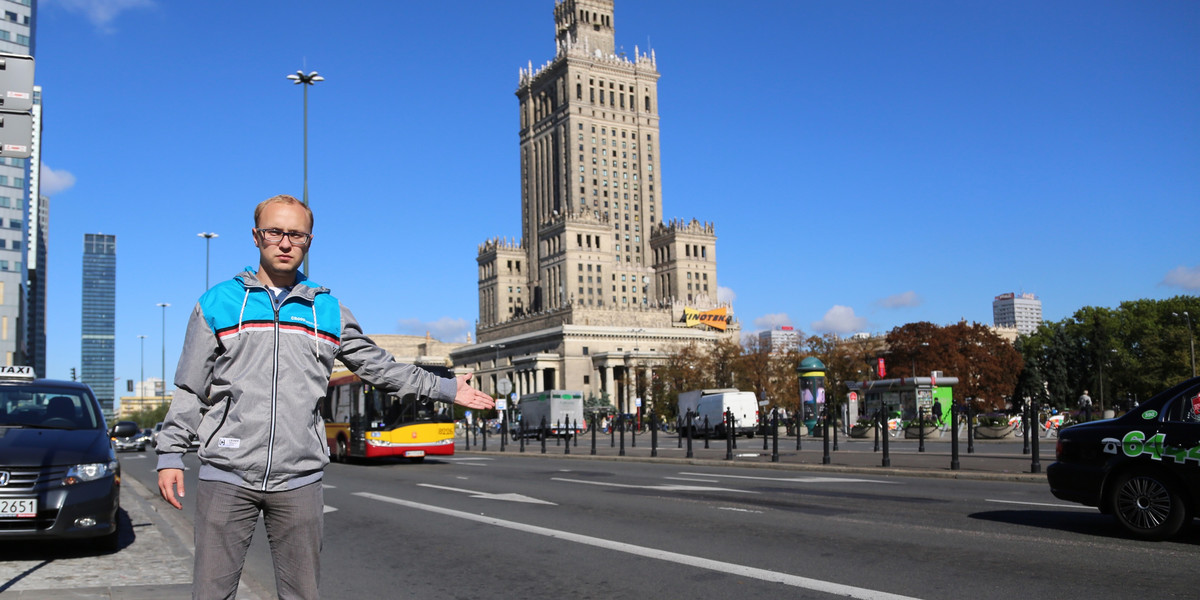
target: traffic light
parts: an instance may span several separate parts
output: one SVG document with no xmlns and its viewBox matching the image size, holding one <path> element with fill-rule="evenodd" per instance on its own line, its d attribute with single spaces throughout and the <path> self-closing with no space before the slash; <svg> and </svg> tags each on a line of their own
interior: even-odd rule
<svg viewBox="0 0 1200 600">
<path fill-rule="evenodd" d="M 21 158 L 30 158 L 33 135 L 32 113 L 34 78 L 34 60 L 32 56 L 0 53 L 0 157 Z"/>
<path fill-rule="evenodd" d="M 71 368 L 70 371 L 71 377 L 71 381 L 76 381 L 76 368 Z"/>
</svg>

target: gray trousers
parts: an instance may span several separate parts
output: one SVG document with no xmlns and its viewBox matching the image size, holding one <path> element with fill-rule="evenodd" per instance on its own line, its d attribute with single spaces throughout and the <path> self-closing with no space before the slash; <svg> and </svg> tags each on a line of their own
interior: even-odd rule
<svg viewBox="0 0 1200 600">
<path fill-rule="evenodd" d="M 282 492 L 263 492 L 221 482 L 200 480 L 197 498 L 194 530 L 195 554 L 192 596 L 194 600 L 231 600 L 235 598 L 245 559 L 261 510 L 273 559 L 278 597 L 282 599 L 319 599 L 319 564 L 323 527 L 323 488 L 321 482 Z"/>
</svg>

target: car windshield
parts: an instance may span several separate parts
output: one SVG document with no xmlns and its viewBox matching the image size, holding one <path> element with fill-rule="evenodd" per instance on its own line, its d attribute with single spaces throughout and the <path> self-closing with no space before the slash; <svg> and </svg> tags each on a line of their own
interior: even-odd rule
<svg viewBox="0 0 1200 600">
<path fill-rule="evenodd" d="M 97 414 L 94 402 L 85 392 L 75 389 L 60 389 L 31 386 L 20 387 L 0 387 L 0 426 L 17 427 L 35 427 L 61 429 L 91 429 L 103 427 L 104 422 L 101 415 Z"/>
</svg>

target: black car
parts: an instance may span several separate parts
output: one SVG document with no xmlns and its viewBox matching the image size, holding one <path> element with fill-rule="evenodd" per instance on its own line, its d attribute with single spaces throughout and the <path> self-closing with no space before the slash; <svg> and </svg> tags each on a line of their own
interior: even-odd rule
<svg viewBox="0 0 1200 600">
<path fill-rule="evenodd" d="M 146 447 L 146 439 L 142 436 L 142 432 L 136 423 L 131 421 L 118 421 L 110 431 L 110 436 L 115 448 L 118 452 L 128 450 L 144 451 Z"/>
<path fill-rule="evenodd" d="M 1057 461 L 1048 467 L 1047 474 L 1052 493 L 1058 498 L 1100 508 L 1101 513 L 1114 515 L 1121 527 L 1136 538 L 1161 540 L 1172 536 L 1200 512 L 1200 378 L 1193 378 L 1164 391 L 1121 417 L 1070 426 L 1059 433 L 1057 445 Z"/>
<path fill-rule="evenodd" d="M 111 551 L 117 548 L 120 467 L 98 402 L 88 386 L 76 382 L 34 379 L 31 367 L 0 366 L 0 544 L 12 540 L 55 539 L 92 539 L 101 549 Z"/>
</svg>

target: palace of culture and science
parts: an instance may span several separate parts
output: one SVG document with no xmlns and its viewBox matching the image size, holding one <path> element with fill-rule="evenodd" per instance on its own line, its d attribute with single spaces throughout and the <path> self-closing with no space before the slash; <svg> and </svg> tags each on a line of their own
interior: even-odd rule
<svg viewBox="0 0 1200 600">
<path fill-rule="evenodd" d="M 628 57 L 614 49 L 614 0 L 560 0 L 555 4 L 556 56 L 544 65 L 520 70 L 518 85 L 522 231 L 520 241 L 495 238 L 480 245 L 477 257 L 479 310 L 475 341 L 450 353 L 455 369 L 473 371 L 479 388 L 495 395 L 499 381 L 508 378 L 516 395 L 551 389 L 583 390 L 584 395 L 605 398 L 622 412 L 634 412 L 634 398 L 648 398 L 653 371 L 664 364 L 668 354 L 691 343 L 707 345 L 722 337 L 739 334 L 731 307 L 717 303 L 716 235 L 713 223 L 664 221 L 656 63 L 653 51 Z"/>
</svg>

